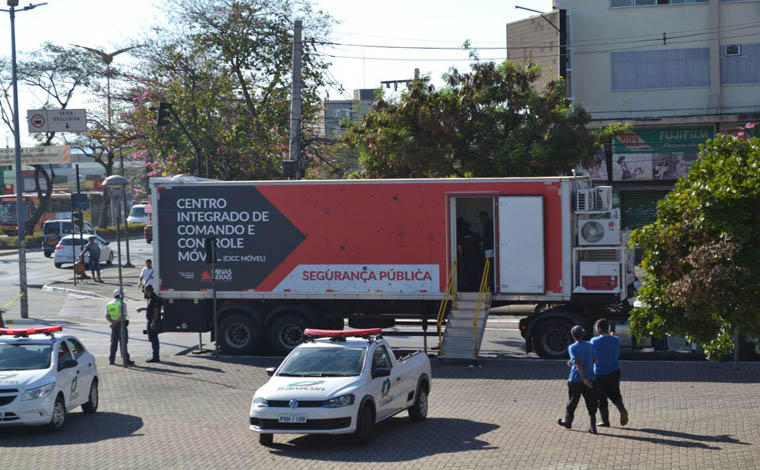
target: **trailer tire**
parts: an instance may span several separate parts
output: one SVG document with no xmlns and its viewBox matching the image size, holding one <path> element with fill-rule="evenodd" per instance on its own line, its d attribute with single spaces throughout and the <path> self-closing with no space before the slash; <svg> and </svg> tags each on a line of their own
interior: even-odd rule
<svg viewBox="0 0 760 470">
<path fill-rule="evenodd" d="M 310 324 L 300 314 L 288 313 L 281 316 L 272 322 L 268 328 L 269 340 L 272 354 L 284 356 L 291 352 L 290 351 L 303 342 L 303 332 Z"/>
<path fill-rule="evenodd" d="M 242 313 L 236 313 L 225 316 L 221 321 L 219 327 L 220 334 L 218 339 L 220 347 L 224 354 L 239 355 L 253 354 L 258 349 L 260 332 L 257 324 L 248 314 Z"/>
<path fill-rule="evenodd" d="M 552 320 L 546 320 L 537 326 L 536 332 L 533 336 L 533 347 L 538 356 L 544 359 L 560 359 L 568 357 L 567 347 L 574 342 L 569 332 L 573 325 L 570 321 L 554 319 Z"/>
</svg>

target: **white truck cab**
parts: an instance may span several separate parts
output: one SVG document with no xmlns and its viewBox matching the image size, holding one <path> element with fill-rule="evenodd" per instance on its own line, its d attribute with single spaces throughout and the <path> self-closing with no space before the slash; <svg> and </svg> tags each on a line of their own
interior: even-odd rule
<svg viewBox="0 0 760 470">
<path fill-rule="evenodd" d="M 431 381 L 431 366 L 426 354 L 418 352 L 398 358 L 381 335 L 381 329 L 357 330 L 319 330 L 307 329 L 304 334 L 308 339 L 289 354 L 277 369 L 268 369 L 271 379 L 254 394 L 250 410 L 250 429 L 259 433 L 261 444 L 270 445 L 275 433 L 312 434 L 353 434 L 360 443 L 367 443 L 375 424 L 407 409 L 412 422 L 426 419 Z"/>
<path fill-rule="evenodd" d="M 78 339 L 70 335 L 57 336 L 53 334 L 62 330 L 61 326 L 39 328 L 11 329 L 0 328 L 0 426 L 35 425 L 46 425 L 51 432 L 63 429 L 67 413 L 81 405 L 85 413 L 94 413 L 98 406 L 98 382 L 97 369 L 94 356 L 88 352 Z"/>
</svg>

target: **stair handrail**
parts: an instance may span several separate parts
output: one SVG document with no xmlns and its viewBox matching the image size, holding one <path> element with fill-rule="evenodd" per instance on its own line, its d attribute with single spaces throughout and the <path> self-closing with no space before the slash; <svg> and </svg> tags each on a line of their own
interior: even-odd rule
<svg viewBox="0 0 760 470">
<path fill-rule="evenodd" d="M 454 260 L 448 273 L 446 289 L 443 296 L 439 309 L 437 317 L 438 347 L 439 356 L 440 355 L 442 343 L 442 322 L 448 307 L 449 300 L 453 308 L 456 303 L 456 297 L 457 293 L 455 280 L 455 276 L 457 269 L 457 261 Z"/>
<path fill-rule="evenodd" d="M 480 314 L 481 302 L 485 307 L 488 303 L 490 295 L 490 287 L 488 282 L 490 270 L 490 259 L 486 258 L 481 279 L 478 295 L 478 299 L 473 317 L 474 339 L 474 354 L 477 359 L 479 352 L 479 336 L 478 319 Z"/>
</svg>

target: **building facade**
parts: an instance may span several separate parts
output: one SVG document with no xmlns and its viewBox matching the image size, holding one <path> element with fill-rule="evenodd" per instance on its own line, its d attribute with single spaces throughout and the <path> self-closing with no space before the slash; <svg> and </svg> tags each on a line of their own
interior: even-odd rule
<svg viewBox="0 0 760 470">
<path fill-rule="evenodd" d="M 321 137 L 334 139 L 341 136 L 345 128 L 340 123 L 345 119 L 352 121 L 359 121 L 371 108 L 375 98 L 376 89 L 358 89 L 353 92 L 354 99 L 350 100 L 325 100 L 323 104 L 323 112 L 321 122 L 318 131 Z"/>
<path fill-rule="evenodd" d="M 614 139 L 600 167 L 586 170 L 596 180 L 613 184 L 621 210 L 624 234 L 654 220 L 658 202 L 698 157 L 699 145 L 717 133 L 732 133 L 746 123 L 760 120 L 760 1 L 738 0 L 555 0 L 552 12 L 507 25 L 508 37 L 510 28 L 525 28 L 522 23 L 545 24 L 559 13 L 564 18 L 558 30 L 543 29 L 544 36 L 554 36 L 561 46 L 543 53 L 542 60 L 566 61 L 565 67 L 548 73 L 565 77 L 568 96 L 592 114 L 592 126 L 599 127 L 614 122 L 626 122 L 632 126 L 631 131 Z M 516 40 L 506 45 L 515 51 L 531 49 L 538 45 L 538 38 L 527 43 Z M 541 54 L 533 49 L 533 59 Z"/>
</svg>

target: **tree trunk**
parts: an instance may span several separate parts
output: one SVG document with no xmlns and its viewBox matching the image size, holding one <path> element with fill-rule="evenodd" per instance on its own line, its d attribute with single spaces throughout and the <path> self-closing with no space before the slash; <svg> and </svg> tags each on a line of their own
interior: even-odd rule
<svg viewBox="0 0 760 470">
<path fill-rule="evenodd" d="M 32 235 L 36 226 L 44 212 L 46 212 L 53 189 L 53 180 L 55 176 L 54 170 L 51 168 L 50 177 L 42 166 L 43 165 L 34 165 L 35 171 L 35 191 L 36 191 L 39 203 L 29 218 L 24 222 L 25 232 L 28 235 Z M 46 189 L 43 195 L 40 183 L 40 175 L 42 175 L 46 183 Z M 19 184 L 23 184 L 22 180 Z"/>
</svg>

